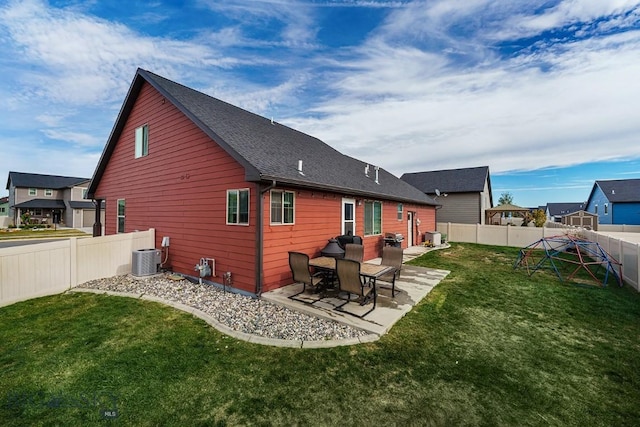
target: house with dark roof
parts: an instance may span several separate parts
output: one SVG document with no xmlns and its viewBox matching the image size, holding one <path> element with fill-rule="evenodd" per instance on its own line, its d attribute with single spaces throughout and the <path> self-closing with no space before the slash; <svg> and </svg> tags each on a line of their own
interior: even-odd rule
<svg viewBox="0 0 640 427">
<path fill-rule="evenodd" d="M 627 179 L 623 180 L 601 180 L 595 181 L 586 204 L 586 211 L 598 215 L 599 224 L 626 225 L 640 225 L 640 179 Z"/>
<path fill-rule="evenodd" d="M 545 210 L 546 215 L 548 221 L 553 222 L 561 222 L 563 217 L 572 213 L 584 210 L 585 208 L 585 203 L 577 202 L 570 202 L 568 203 L 547 203 Z"/>
<path fill-rule="evenodd" d="M 23 214 L 29 214 L 31 222 L 47 224 L 58 224 L 69 227 L 76 228 L 92 227 L 95 220 L 95 206 L 93 202 L 84 198 L 89 185 L 90 179 L 86 178 L 16 172 L 11 171 L 8 175 L 6 187 L 9 191 L 8 202 L 8 213 L 14 225 L 21 226 Z"/>
<path fill-rule="evenodd" d="M 401 179 L 417 188 L 441 205 L 437 211 L 437 222 L 443 222 L 477 224 L 485 224 L 485 210 L 492 208 L 493 204 L 489 166 L 408 173 L 402 174 Z"/>
<path fill-rule="evenodd" d="M 150 228 L 156 229 L 156 247 L 160 247 L 163 236 L 170 237 L 169 264 L 173 271 L 194 276 L 194 266 L 202 257 L 216 260 L 210 281 L 221 283 L 223 274 L 231 273 L 231 284 L 236 290 L 256 294 L 292 283 L 287 251 L 302 251 L 312 257 L 319 255 L 331 237 L 347 234 L 363 236 L 364 260 L 380 257 L 385 233 L 404 234 L 403 246 L 419 243 L 420 230 L 435 230 L 435 201 L 381 167 L 344 155 L 318 139 L 142 69 L 138 68 L 94 173 L 88 192 L 91 199 L 106 201 L 106 235 Z"/>
</svg>

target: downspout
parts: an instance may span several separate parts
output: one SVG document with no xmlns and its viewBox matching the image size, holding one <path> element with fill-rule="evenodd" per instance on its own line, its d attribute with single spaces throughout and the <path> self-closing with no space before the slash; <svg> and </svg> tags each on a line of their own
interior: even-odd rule
<svg viewBox="0 0 640 427">
<path fill-rule="evenodd" d="M 261 189 L 259 182 L 257 185 L 258 190 L 256 197 L 257 208 L 256 242 L 256 261 L 255 263 L 256 267 L 255 276 L 256 287 L 255 292 L 256 296 L 260 297 L 262 292 L 263 284 L 263 255 L 264 241 L 263 216 L 264 212 L 263 205 L 263 197 L 266 192 L 272 190 L 276 185 L 276 180 L 272 180 L 272 183 L 266 187 Z"/>
</svg>

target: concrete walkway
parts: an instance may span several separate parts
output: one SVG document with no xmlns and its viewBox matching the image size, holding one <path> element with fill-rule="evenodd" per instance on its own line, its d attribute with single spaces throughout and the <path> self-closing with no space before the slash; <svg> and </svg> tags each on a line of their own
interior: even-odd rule
<svg viewBox="0 0 640 427">
<path fill-rule="evenodd" d="M 448 275 L 450 271 L 403 265 L 401 271 L 400 279 L 396 279 L 395 298 L 391 298 L 391 286 L 379 281 L 377 304 L 376 309 L 362 318 L 354 316 L 366 313 L 371 308 L 371 304 L 361 306 L 355 302 L 347 304 L 342 309 L 356 315 L 334 310 L 337 306 L 341 305 L 346 301 L 330 296 L 320 299 L 320 295 L 309 293 L 298 295 L 294 301 L 288 297 L 302 291 L 302 284 L 293 284 L 262 294 L 262 299 L 314 316 L 334 320 L 365 331 L 372 335 L 365 341 L 374 341 L 389 331 L 394 324 L 398 321 L 427 295 L 438 283 Z M 405 249 L 403 262 L 417 257 L 434 248 L 417 246 Z M 376 264 L 380 264 L 381 258 L 367 261 Z M 334 346 L 341 344 L 328 342 L 325 346 Z"/>
</svg>

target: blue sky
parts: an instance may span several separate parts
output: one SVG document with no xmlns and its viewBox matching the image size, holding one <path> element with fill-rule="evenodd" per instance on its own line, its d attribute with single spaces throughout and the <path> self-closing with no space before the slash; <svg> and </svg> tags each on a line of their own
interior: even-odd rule
<svg viewBox="0 0 640 427">
<path fill-rule="evenodd" d="M 511 192 L 517 205 L 536 206 L 552 202 L 584 202 L 595 180 L 640 178 L 640 0 L 457 0 L 395 1 L 352 0 L 154 1 L 145 2 L 20 0 L 0 2 L 0 177 L 16 171 L 91 177 L 137 67 L 149 70 L 322 139 L 341 152 L 382 167 L 397 175 L 408 172 L 489 165 L 495 203 L 502 192 Z"/>
</svg>

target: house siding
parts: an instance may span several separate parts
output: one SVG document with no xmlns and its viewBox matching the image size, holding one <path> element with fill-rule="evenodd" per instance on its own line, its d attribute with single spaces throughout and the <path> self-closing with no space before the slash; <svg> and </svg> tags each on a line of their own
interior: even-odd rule
<svg viewBox="0 0 640 427">
<path fill-rule="evenodd" d="M 621 203 L 620 202 L 616 203 L 610 204 L 610 209 L 609 213 L 611 217 L 611 223 L 621 225 L 621 224 L 630 225 L 640 225 L 640 203 Z"/>
<path fill-rule="evenodd" d="M 590 213 L 598 215 L 598 220 L 599 224 L 613 224 L 612 219 L 613 218 L 612 211 L 612 205 L 609 201 L 604 193 L 599 186 L 595 186 L 595 187 L 587 205 L 585 210 Z M 605 203 L 609 205 L 608 210 L 608 214 L 604 216 L 604 207 Z M 597 212 L 595 206 L 599 206 Z"/>
<path fill-rule="evenodd" d="M 106 200 L 105 234 L 115 234 L 117 223 L 117 199 L 126 199 L 125 232 L 156 228 L 156 247 L 160 247 L 162 236 L 169 236 L 171 240 L 169 263 L 174 271 L 194 276 L 194 265 L 203 257 L 215 259 L 217 277 L 213 280 L 220 282 L 221 273 L 232 272 L 233 287 L 249 292 L 255 292 L 255 235 L 256 219 L 254 205 L 257 186 L 244 180 L 244 169 L 173 105 L 165 100 L 153 87 L 145 83 L 126 122 L 122 133 L 96 190 L 96 198 Z M 249 225 L 226 225 L 226 195 L 227 189 L 250 189 L 250 212 Z M 144 124 L 149 125 L 149 152 L 147 156 L 134 158 L 135 129 Z"/>
<path fill-rule="evenodd" d="M 304 252 L 311 257 L 320 256 L 329 239 L 341 235 L 342 207 L 343 195 L 327 192 L 278 188 L 295 192 L 295 225 L 270 225 L 270 197 L 265 197 L 263 201 L 264 216 L 264 278 L 263 291 L 268 291 L 292 283 L 292 279 L 288 261 L 288 251 Z M 403 203 L 403 220 L 397 220 L 397 201 L 376 200 L 382 202 L 382 233 L 378 235 L 364 236 L 364 198 L 354 198 L 363 204 L 355 206 L 356 234 L 363 237 L 364 253 L 364 260 L 380 257 L 384 243 L 384 233 L 389 232 L 406 234 L 408 229 L 407 218 L 407 211 L 413 211 L 416 219 L 420 218 L 420 231 L 416 230 L 416 242 L 422 241 L 418 234 L 424 235 L 424 231 L 435 230 L 435 208 Z M 407 245 L 406 238 L 403 247 Z"/>
<path fill-rule="evenodd" d="M 443 206 L 437 210 L 437 218 L 438 222 L 444 222 L 474 224 L 481 223 L 482 217 L 480 210 L 481 206 L 481 193 L 452 193 L 445 197 L 442 195 L 435 200 Z"/>
</svg>

